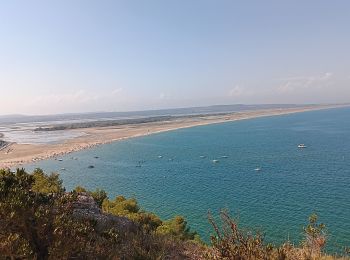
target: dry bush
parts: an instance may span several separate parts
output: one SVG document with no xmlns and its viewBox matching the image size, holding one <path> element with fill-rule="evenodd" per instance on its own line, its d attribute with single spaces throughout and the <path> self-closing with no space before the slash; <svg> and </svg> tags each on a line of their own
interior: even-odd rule
<svg viewBox="0 0 350 260">
<path fill-rule="evenodd" d="M 285 243 L 278 247 L 273 246 L 264 242 L 264 235 L 258 231 L 244 230 L 238 227 L 237 221 L 230 217 L 229 213 L 225 210 L 220 212 L 221 225 L 218 225 L 210 213 L 209 214 L 208 218 L 214 230 L 214 234 L 211 238 L 212 248 L 207 253 L 207 259 L 254 260 L 260 259 L 285 260 L 311 260 L 322 259 L 326 260 L 337 259 L 350 259 L 348 258 L 338 258 L 335 256 L 325 255 L 322 251 L 326 243 L 325 225 L 321 223 L 319 225 L 316 213 L 312 214 L 309 219 L 309 223 L 305 229 L 304 227 L 305 237 L 301 247 L 297 247 L 288 242 Z"/>
</svg>

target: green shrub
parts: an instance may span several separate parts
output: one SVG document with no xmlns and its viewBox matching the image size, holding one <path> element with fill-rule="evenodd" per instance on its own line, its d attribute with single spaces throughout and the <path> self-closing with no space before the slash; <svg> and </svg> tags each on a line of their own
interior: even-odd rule
<svg viewBox="0 0 350 260">
<path fill-rule="evenodd" d="M 104 200 L 107 199 L 108 199 L 107 193 L 103 190 L 101 189 L 97 189 L 94 191 L 89 192 L 89 194 L 93 197 L 95 201 L 101 209 Z"/>
<path fill-rule="evenodd" d="M 44 193 L 60 193 L 64 191 L 64 190 L 62 186 L 62 180 L 59 179 L 59 175 L 56 173 L 52 173 L 49 175 L 44 174 L 42 170 L 38 168 L 34 170 L 33 175 L 34 179 L 34 183 L 32 187 L 33 192 Z"/>
<path fill-rule="evenodd" d="M 157 234 L 164 235 L 169 235 L 175 238 L 182 240 L 194 240 L 196 237 L 197 233 L 195 232 L 191 232 L 189 226 L 188 228 L 187 223 L 185 220 L 182 216 L 175 216 L 174 218 L 167 221 L 164 221 L 156 230 Z"/>
</svg>

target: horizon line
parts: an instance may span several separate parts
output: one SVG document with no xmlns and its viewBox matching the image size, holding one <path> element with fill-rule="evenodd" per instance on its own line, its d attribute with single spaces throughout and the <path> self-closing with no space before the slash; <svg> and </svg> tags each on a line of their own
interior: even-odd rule
<svg viewBox="0 0 350 260">
<path fill-rule="evenodd" d="M 198 106 L 179 107 L 163 108 L 146 109 L 142 110 L 139 109 L 123 111 L 98 111 L 76 112 L 59 113 L 45 114 L 21 114 L 23 113 L 15 114 L 0 114 L 0 118 L 21 117 L 40 117 L 51 116 L 80 115 L 84 115 L 106 113 L 134 113 L 141 112 L 164 111 L 171 110 L 192 109 L 196 109 L 216 107 L 235 106 L 306 106 L 329 105 L 343 105 L 345 106 L 350 105 L 350 101 L 349 103 L 264 103 L 248 104 L 244 103 L 222 104 L 218 104 Z"/>
</svg>

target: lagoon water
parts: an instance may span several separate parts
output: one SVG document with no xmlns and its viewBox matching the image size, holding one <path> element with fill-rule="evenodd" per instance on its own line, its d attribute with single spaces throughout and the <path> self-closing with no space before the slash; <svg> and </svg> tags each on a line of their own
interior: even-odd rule
<svg viewBox="0 0 350 260">
<path fill-rule="evenodd" d="M 207 242 L 211 229 L 207 220 L 207 212 L 217 213 L 221 208 L 228 208 L 233 215 L 238 216 L 242 225 L 262 229 L 266 234 L 267 240 L 280 242 L 286 240 L 299 241 L 302 234 L 302 227 L 306 225 L 308 216 L 314 211 L 318 214 L 321 221 L 327 224 L 330 242 L 327 248 L 332 251 L 341 251 L 343 246 L 350 245 L 350 108 L 343 108 L 261 118 L 196 127 L 151 135 L 117 142 L 63 156 L 63 161 L 48 160 L 25 166 L 29 171 L 38 166 L 49 172 L 59 172 L 68 191 L 79 184 L 89 189 L 101 188 L 106 190 L 111 198 L 120 194 L 129 197 L 136 197 L 143 208 L 154 212 L 164 218 L 170 218 L 177 214 L 185 215 L 192 229 L 197 230 Z M 307 144 L 307 149 L 297 149 L 299 143 Z M 88 165 L 95 165 L 94 169 L 89 169 Z M 255 171 L 258 166 L 262 171 Z M 216 164 L 211 160 L 219 160 Z"/>
</svg>

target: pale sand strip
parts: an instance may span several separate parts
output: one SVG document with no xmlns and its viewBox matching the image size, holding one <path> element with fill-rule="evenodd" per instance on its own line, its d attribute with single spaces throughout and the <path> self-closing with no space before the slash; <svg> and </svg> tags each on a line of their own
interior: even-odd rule
<svg viewBox="0 0 350 260">
<path fill-rule="evenodd" d="M 95 146 L 133 137 L 143 136 L 156 133 L 197 126 L 254 118 L 268 116 L 273 116 L 310 111 L 315 110 L 334 108 L 342 106 L 333 106 L 320 105 L 318 106 L 312 106 L 295 108 L 281 109 L 273 109 L 237 112 L 225 115 L 215 116 L 192 117 L 184 119 L 169 121 L 164 121 L 131 125 L 123 125 L 115 127 L 91 128 L 74 130 L 77 131 L 83 131 L 86 135 L 67 140 L 58 144 L 45 144 L 41 145 L 27 144 L 19 144 L 15 143 L 0 151 L 0 168 L 13 167 L 19 167 L 23 164 L 59 156 L 81 150 L 91 148 Z"/>
</svg>

